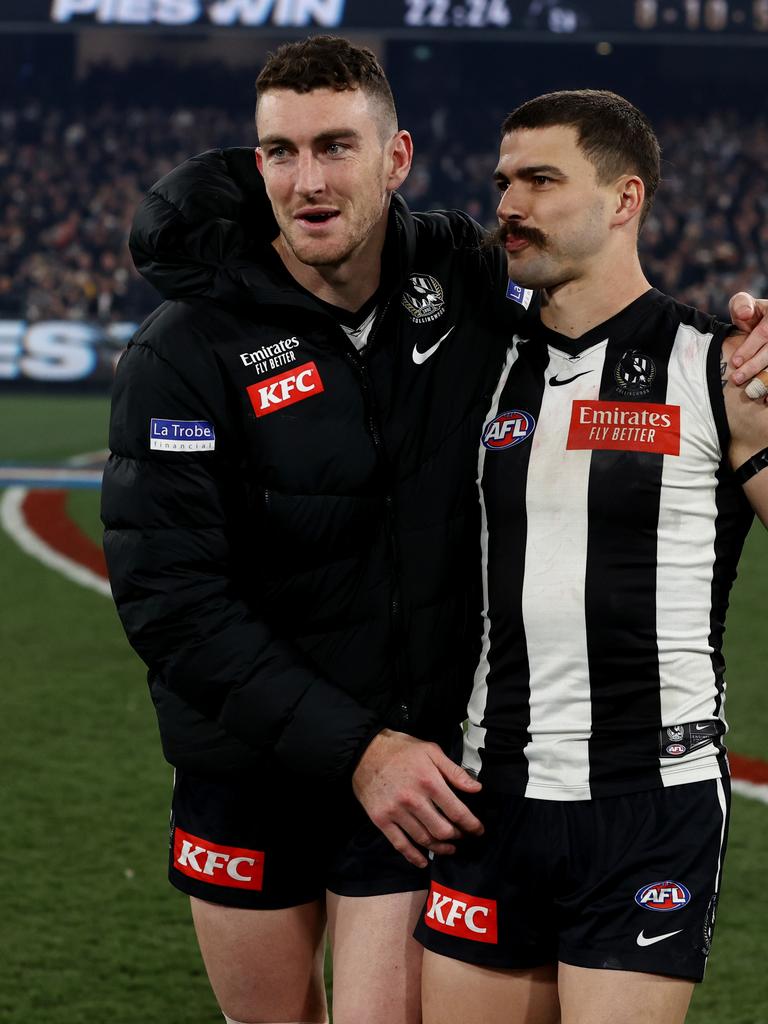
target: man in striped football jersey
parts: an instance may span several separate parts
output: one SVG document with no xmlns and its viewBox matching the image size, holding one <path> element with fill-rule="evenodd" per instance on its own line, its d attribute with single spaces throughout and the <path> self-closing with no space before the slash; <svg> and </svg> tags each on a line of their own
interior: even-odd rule
<svg viewBox="0 0 768 1024">
<path fill-rule="evenodd" d="M 424 984 L 426 1024 L 556 1024 L 677 1024 L 685 1018 L 694 983 L 702 978 L 712 938 L 727 834 L 729 798 L 722 642 L 729 592 L 753 510 L 768 523 L 768 408 L 751 402 L 729 380 L 733 328 L 654 290 L 641 270 L 636 241 L 659 180 L 659 146 L 648 121 L 629 102 L 611 93 L 587 90 L 540 96 L 517 109 L 506 119 L 496 177 L 501 193 L 497 242 L 506 248 L 509 276 L 521 287 L 541 290 L 542 309 L 513 337 L 481 436 L 478 476 L 483 523 L 484 641 L 471 699 L 463 763 L 484 785 L 467 803 L 485 825 L 485 835 L 463 839 L 455 856 L 436 858 L 429 898 L 417 934 L 427 948 Z"/>
</svg>

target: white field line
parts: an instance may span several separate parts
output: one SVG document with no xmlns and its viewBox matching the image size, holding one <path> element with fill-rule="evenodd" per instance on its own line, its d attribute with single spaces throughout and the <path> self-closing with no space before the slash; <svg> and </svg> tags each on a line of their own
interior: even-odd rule
<svg viewBox="0 0 768 1024">
<path fill-rule="evenodd" d="M 8 485 L 38 487 L 51 487 L 59 485 L 66 489 L 70 487 L 91 487 L 96 488 L 100 487 L 103 469 L 81 469 L 65 467 L 46 468 L 38 467 L 0 467 L 0 486 Z"/>
<path fill-rule="evenodd" d="M 731 785 L 733 792 L 748 798 L 756 800 L 768 805 L 768 784 L 760 784 L 741 779 L 731 779 Z"/>
<path fill-rule="evenodd" d="M 23 503 L 29 491 L 23 487 L 11 487 L 6 490 L 0 502 L 0 523 L 5 530 L 27 554 L 76 583 L 111 598 L 111 590 L 107 580 L 52 548 L 31 529 L 24 516 Z"/>
</svg>

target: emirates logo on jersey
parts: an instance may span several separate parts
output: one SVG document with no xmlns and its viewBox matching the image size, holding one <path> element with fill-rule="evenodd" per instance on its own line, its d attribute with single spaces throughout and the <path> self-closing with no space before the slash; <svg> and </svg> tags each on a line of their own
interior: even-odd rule
<svg viewBox="0 0 768 1024">
<path fill-rule="evenodd" d="M 573 402 L 567 444 L 567 450 L 613 450 L 655 453 L 676 456 L 680 455 L 680 406 L 634 402 L 621 403 L 595 400 L 591 401 L 577 400 Z"/>
</svg>

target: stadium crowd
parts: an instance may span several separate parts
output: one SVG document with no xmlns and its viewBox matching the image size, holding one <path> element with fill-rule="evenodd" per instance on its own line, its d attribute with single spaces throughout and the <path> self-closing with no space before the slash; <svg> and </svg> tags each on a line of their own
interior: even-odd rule
<svg viewBox="0 0 768 1024">
<path fill-rule="evenodd" d="M 153 102 L 158 81 L 171 74 L 171 68 L 152 66 L 123 72 L 100 67 L 91 72 L 87 103 L 81 102 L 82 93 L 65 103 L 32 98 L 20 105 L 0 105 L 0 185 L 5 201 L 0 212 L 0 318 L 20 317 L 27 320 L 84 319 L 104 322 L 141 320 L 157 303 L 157 295 L 135 273 L 125 244 L 132 213 L 145 188 L 187 156 L 212 147 L 249 144 L 254 139 L 248 89 L 234 92 L 242 106 L 227 108 L 205 102 L 212 73 L 193 73 L 183 87 L 159 90 L 166 103 Z M 650 280 L 658 287 L 698 307 L 724 314 L 728 296 L 742 288 L 761 295 L 768 289 L 768 197 L 763 186 L 768 159 L 768 120 L 722 109 L 705 115 L 655 120 L 663 148 L 663 183 L 642 237 L 643 256 Z M 493 224 L 496 198 L 491 181 L 495 163 L 494 140 L 505 111 L 488 103 L 479 119 L 470 96 L 462 112 L 446 106 L 410 108 L 401 102 L 401 123 L 412 129 L 418 147 L 415 165 L 403 193 L 414 209 L 459 207 L 485 224 Z M 187 106 L 169 106 L 168 97 L 184 97 Z M 145 83 L 145 94 L 135 88 L 136 81 Z M 456 128 L 471 126 L 466 135 Z"/>
</svg>

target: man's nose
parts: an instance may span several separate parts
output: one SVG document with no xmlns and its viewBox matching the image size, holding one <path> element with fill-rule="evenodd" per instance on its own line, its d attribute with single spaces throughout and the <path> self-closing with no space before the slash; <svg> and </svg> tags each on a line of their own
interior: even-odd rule
<svg viewBox="0 0 768 1024">
<path fill-rule="evenodd" d="M 299 153 L 297 164 L 297 172 L 295 186 L 295 190 L 302 195 L 307 196 L 315 195 L 324 190 L 324 177 L 322 167 L 314 154 L 310 152 Z"/>
<path fill-rule="evenodd" d="M 520 220 L 525 218 L 526 214 L 523 208 L 523 195 L 522 190 L 515 187 L 514 183 L 510 183 L 501 194 L 496 212 L 499 220 L 506 223 L 512 220 Z"/>
</svg>

